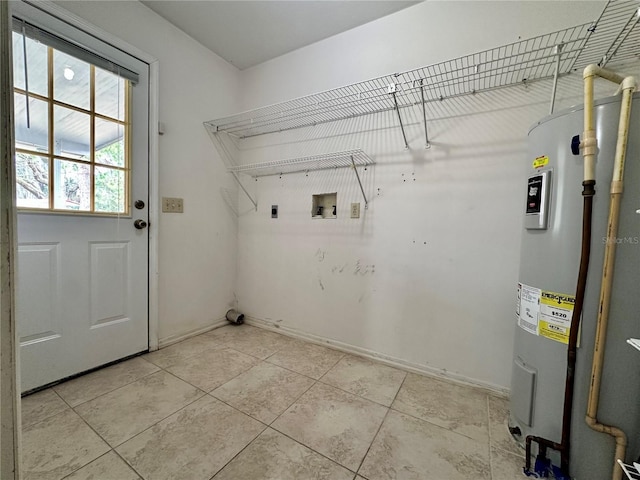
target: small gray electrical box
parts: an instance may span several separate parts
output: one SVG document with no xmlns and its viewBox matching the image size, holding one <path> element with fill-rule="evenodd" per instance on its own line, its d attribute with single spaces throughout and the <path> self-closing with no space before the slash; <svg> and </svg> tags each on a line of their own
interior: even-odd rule
<svg viewBox="0 0 640 480">
<path fill-rule="evenodd" d="M 272 205 L 271 210 L 271 218 L 278 218 L 278 205 Z"/>
<path fill-rule="evenodd" d="M 551 170 L 539 172 L 529 176 L 527 184 L 527 195 L 525 225 L 525 229 L 547 229 L 548 222 L 551 185 Z"/>
</svg>

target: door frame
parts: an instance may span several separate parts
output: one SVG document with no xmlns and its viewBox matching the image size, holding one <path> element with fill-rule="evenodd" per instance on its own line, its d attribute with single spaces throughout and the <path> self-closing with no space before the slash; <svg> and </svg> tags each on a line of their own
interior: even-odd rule
<svg viewBox="0 0 640 480">
<path fill-rule="evenodd" d="M 20 452 L 21 428 L 18 338 L 15 317 L 15 287 L 14 278 L 17 243 L 15 228 L 17 224 L 17 214 L 15 206 L 15 188 L 13 108 L 13 100 L 11 19 L 9 3 L 0 1 L 0 96 L 0 271 L 0 434 L 0 478 L 19 480 L 20 474 Z"/>
<path fill-rule="evenodd" d="M 13 167 L 13 132 L 12 113 L 3 111 L 0 125 L 9 124 L 7 129 L 0 129 L 0 216 L 8 221 L 0 221 L 0 286 L 10 285 L 9 289 L 2 289 L 0 296 L 0 415 L 1 424 L 0 437 L 2 455 L 0 457 L 0 477 L 18 480 L 20 473 L 20 442 L 21 432 L 19 390 L 19 354 L 14 307 L 15 284 L 13 280 L 15 269 L 13 255 L 17 241 L 14 229 L 16 224 L 16 209 L 14 204 Z M 41 0 L 35 5 L 28 1 L 24 1 L 51 15 L 69 23 L 105 42 L 149 64 L 149 231 L 149 257 L 148 286 L 149 292 L 148 331 L 149 351 L 158 350 L 158 285 L 159 153 L 158 127 L 159 117 L 159 59 L 94 25 L 48 0 Z M 0 47 L 8 38 L 9 53 L 0 52 L 0 64 L 7 63 L 10 68 L 2 68 L 2 72 L 10 72 L 12 66 L 10 53 L 11 41 L 11 9 L 13 2 L 0 1 Z M 10 75 L 1 75 L 0 83 L 9 82 L 9 88 L 2 88 L 8 97 L 0 100 L 3 109 L 13 104 L 12 99 L 13 88 Z"/>
</svg>

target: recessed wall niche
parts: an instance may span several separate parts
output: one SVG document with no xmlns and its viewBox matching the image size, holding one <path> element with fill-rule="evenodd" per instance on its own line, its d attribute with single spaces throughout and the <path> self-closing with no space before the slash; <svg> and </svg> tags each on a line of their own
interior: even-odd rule
<svg viewBox="0 0 640 480">
<path fill-rule="evenodd" d="M 314 194 L 312 198 L 312 207 L 311 216 L 315 219 L 324 219 L 337 218 L 337 193 L 326 193 L 324 194 Z"/>
</svg>

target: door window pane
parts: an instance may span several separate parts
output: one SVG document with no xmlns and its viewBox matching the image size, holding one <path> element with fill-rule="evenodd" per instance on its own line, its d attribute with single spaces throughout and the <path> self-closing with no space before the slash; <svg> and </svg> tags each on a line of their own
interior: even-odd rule
<svg viewBox="0 0 640 480">
<path fill-rule="evenodd" d="M 74 110 L 56 105 L 54 107 L 54 154 L 79 159 L 86 160 L 90 160 L 90 115 Z"/>
<path fill-rule="evenodd" d="M 103 212 L 120 213 L 125 212 L 125 178 L 124 171 L 105 167 L 95 166 L 95 211 Z"/>
<path fill-rule="evenodd" d="M 91 209 L 91 189 L 90 166 L 87 164 L 56 159 L 54 161 L 54 209 L 88 211 Z"/>
<path fill-rule="evenodd" d="M 23 36 L 13 33 L 14 85 L 17 206 L 21 208 L 37 208 L 73 212 L 92 212 L 122 214 L 129 213 L 130 162 L 128 97 L 130 93 L 129 81 L 27 37 L 27 82 L 24 69 Z M 23 93 L 28 82 L 29 95 Z"/>
<path fill-rule="evenodd" d="M 66 103 L 84 109 L 89 109 L 90 105 L 90 64 L 61 52 L 54 50 L 54 100 Z"/>
<path fill-rule="evenodd" d="M 17 183 L 16 188 L 17 206 L 27 208 L 49 208 L 49 168 L 48 159 L 26 153 L 16 152 L 16 177 Z"/>
<path fill-rule="evenodd" d="M 96 118 L 95 123 L 95 162 L 107 165 L 125 167 L 124 136 L 124 126 L 117 123 Z"/>
<path fill-rule="evenodd" d="M 124 109 L 125 87 L 125 79 L 99 68 L 95 68 L 95 109 L 97 113 L 116 119 L 123 121 L 125 113 Z"/>
<path fill-rule="evenodd" d="M 29 97 L 29 117 L 30 123 L 28 128 L 27 124 L 26 95 L 15 93 L 14 96 L 15 128 L 16 148 L 31 150 L 43 153 L 48 153 L 49 132 L 48 125 L 48 102 L 31 97 Z"/>
<path fill-rule="evenodd" d="M 44 96 L 48 96 L 48 47 L 28 37 L 26 39 L 29 92 Z M 25 77 L 24 60 L 23 37 L 20 33 L 13 32 L 13 65 L 14 87 L 25 90 Z"/>
</svg>

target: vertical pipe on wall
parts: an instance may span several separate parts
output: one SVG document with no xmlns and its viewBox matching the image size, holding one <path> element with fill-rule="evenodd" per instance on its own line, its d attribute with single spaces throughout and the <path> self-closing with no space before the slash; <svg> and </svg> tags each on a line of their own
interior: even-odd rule
<svg viewBox="0 0 640 480">
<path fill-rule="evenodd" d="M 0 1 L 0 407 L 0 478 L 17 480 L 20 476 L 19 461 L 20 429 L 20 409 L 17 348 L 18 342 L 15 319 L 14 279 L 15 225 L 16 221 L 14 203 L 15 194 L 14 167 L 13 101 L 12 80 L 12 33 L 10 23 L 9 2 Z"/>
</svg>

